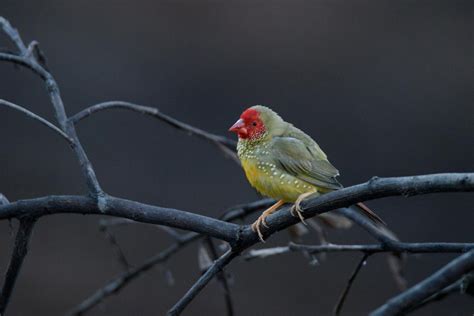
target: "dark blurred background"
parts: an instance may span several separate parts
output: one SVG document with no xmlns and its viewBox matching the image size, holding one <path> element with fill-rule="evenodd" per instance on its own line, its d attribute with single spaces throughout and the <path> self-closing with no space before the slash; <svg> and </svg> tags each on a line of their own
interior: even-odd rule
<svg viewBox="0 0 474 316">
<path fill-rule="evenodd" d="M 316 139 L 342 173 L 341 180 L 346 185 L 360 183 L 374 176 L 393 176 L 474 170 L 474 40 L 474 1 L 322 1 L 105 1 L 45 1 L 1 0 L 0 13 L 20 30 L 25 41 L 38 40 L 58 81 L 69 115 L 100 101 L 123 100 L 156 107 L 168 114 L 209 131 L 234 137 L 226 132 L 244 108 L 256 104 L 268 105 Z M 113 195 L 216 217 L 228 206 L 258 199 L 238 166 L 207 143 L 188 136 L 152 119 L 128 112 L 112 111 L 95 115 L 78 126 L 78 132 L 106 191 Z M 61 315 L 121 271 L 112 249 L 98 229 L 98 217 L 62 215 L 43 218 L 36 228 L 28 256 L 10 305 L 9 315 Z M 228 269 L 234 276 L 233 291 L 237 315 L 329 315 L 360 254 L 332 254 L 318 266 L 311 266 L 303 256 L 294 254 L 250 262 L 236 260 Z M 12 200 L 55 194 L 83 194 L 84 186 L 75 157 L 61 139 L 43 127 L 13 111 L 0 108 L 0 191 Z M 474 199 L 472 194 L 442 194 L 408 198 L 389 198 L 369 203 L 405 241 L 473 241 Z M 182 296 L 199 275 L 195 244 L 175 256 L 166 264 L 153 269 L 92 311 L 89 315 L 161 315 Z M 364 315 L 398 292 L 382 255 L 372 257 L 358 278 L 345 306 L 345 315 Z M 42 82 L 28 71 L 0 62 L 0 96 L 53 120 L 53 112 Z M 130 260 L 136 265 L 171 243 L 169 236 L 149 226 L 130 226 L 114 229 Z M 225 310 L 219 285 L 213 281 L 186 310 L 185 315 L 222 315 Z M 421 280 L 456 256 L 434 254 L 409 257 L 406 274 L 411 285 Z M 421 310 L 417 315 L 472 315 L 474 303 L 465 296 L 455 296 Z M 8 223 L 0 223 L 0 268 L 5 271 L 14 239 Z M 331 242 L 350 243 L 373 241 L 360 228 L 329 232 Z M 281 233 L 271 238 L 264 246 L 285 245 L 288 235 Z M 168 286 L 164 272 L 172 271 L 176 285 Z M 0 35 L 0 47 L 9 47 L 6 38 Z M 315 236 L 307 236 L 305 242 L 314 242 Z"/>
</svg>

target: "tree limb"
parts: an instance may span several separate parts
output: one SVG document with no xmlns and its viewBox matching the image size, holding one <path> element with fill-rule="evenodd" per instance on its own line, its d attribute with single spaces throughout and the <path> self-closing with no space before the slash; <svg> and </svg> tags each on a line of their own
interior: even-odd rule
<svg viewBox="0 0 474 316">
<path fill-rule="evenodd" d="M 208 217 L 178 210 L 149 205 L 109 196 L 103 197 L 102 203 L 97 204 L 89 198 L 78 196 L 50 196 L 41 198 L 18 201 L 0 207 L 0 219 L 16 218 L 26 214 L 38 217 L 60 213 L 101 214 L 132 219 L 136 221 L 164 225 L 198 232 L 238 244 L 239 248 L 245 249 L 258 242 L 258 236 L 247 226 L 241 230 L 238 225 L 232 224 Z M 318 196 L 303 202 L 303 213 L 305 217 L 311 217 L 332 210 L 352 205 L 358 202 L 389 196 L 426 194 L 434 192 L 458 192 L 474 190 L 474 174 L 470 173 L 440 174 L 406 177 L 373 179 L 368 182 Z M 298 222 L 298 219 L 292 216 L 286 207 L 266 218 L 270 228 L 263 232 L 267 236 L 286 228 Z"/>
<path fill-rule="evenodd" d="M 356 203 L 391 196 L 410 196 L 441 192 L 467 192 L 474 191 L 474 173 L 448 173 L 444 174 L 438 174 L 401 177 L 381 178 L 375 177 L 365 183 L 348 187 L 305 200 L 301 204 L 304 218 L 308 218 L 332 210 L 347 207 Z M 300 221 L 289 213 L 289 207 L 284 207 L 266 218 L 269 228 L 262 232 L 265 238 Z M 246 227 L 242 234 L 242 247 L 247 248 L 259 241 L 257 234 L 252 231 L 250 227 Z"/>
<path fill-rule="evenodd" d="M 424 300 L 420 303 L 407 310 L 407 313 L 409 313 L 419 309 L 433 302 L 441 300 L 452 294 L 456 293 L 461 293 L 461 288 L 463 279 L 461 279 L 448 286 L 436 293 Z"/>
<path fill-rule="evenodd" d="M 239 243 L 241 248 L 245 249 L 258 242 L 258 237 L 248 225 L 241 231 L 237 225 L 204 216 L 172 209 L 148 205 L 123 199 L 107 196 L 103 198 L 102 203 L 98 205 L 90 198 L 78 196 L 52 196 L 15 202 L 0 207 L 0 219 L 14 218 L 27 214 L 38 217 L 60 213 L 101 214 L 132 219 L 137 221 L 170 226 L 207 234 L 216 238 Z M 474 191 L 474 174 L 470 173 L 458 174 L 440 174 L 393 178 L 377 178 L 365 183 L 346 188 L 309 199 L 303 203 L 303 213 L 306 218 L 335 209 L 352 205 L 358 202 L 383 197 L 409 194 L 414 195 L 436 192 Z M 299 221 L 291 215 L 287 208 L 283 209 L 269 216 L 267 220 L 270 227 L 263 233 L 269 235 L 288 227 Z"/>
<path fill-rule="evenodd" d="M 474 250 L 471 250 L 455 259 L 432 275 L 406 291 L 391 299 L 370 314 L 372 316 L 379 316 L 400 315 L 416 304 L 428 298 L 454 282 L 460 279 L 463 275 L 468 273 L 474 269 Z"/>
<path fill-rule="evenodd" d="M 102 205 L 98 205 L 93 198 L 82 196 L 50 196 L 47 197 L 18 201 L 0 207 L 0 219 L 17 218 L 23 216 L 30 216 L 39 217 L 54 214 L 62 214 L 107 215 L 131 219 L 140 222 L 153 224 L 164 225 L 197 232 L 231 242 L 236 240 L 240 229 L 239 225 L 234 224 L 201 215 L 179 210 L 149 205 L 137 202 L 109 196 L 105 197 Z"/>
<path fill-rule="evenodd" d="M 36 219 L 28 218 L 20 219 L 20 224 L 16 235 L 14 248 L 12 254 L 0 296 L 0 315 L 4 315 L 14 288 L 16 281 L 21 269 L 24 259 L 26 256 L 28 251 L 28 247 L 31 235 Z"/>
</svg>

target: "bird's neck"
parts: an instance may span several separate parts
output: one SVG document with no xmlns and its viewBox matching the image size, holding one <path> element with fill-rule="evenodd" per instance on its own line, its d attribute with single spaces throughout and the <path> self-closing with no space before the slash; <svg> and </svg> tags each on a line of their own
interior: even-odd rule
<svg viewBox="0 0 474 316">
<path fill-rule="evenodd" d="M 267 137 L 258 137 L 260 138 L 252 139 L 245 139 L 239 138 L 237 145 L 237 152 L 240 159 L 250 159 L 255 156 L 255 154 L 259 151 L 263 150 L 268 146 L 268 142 L 265 141 Z"/>
</svg>

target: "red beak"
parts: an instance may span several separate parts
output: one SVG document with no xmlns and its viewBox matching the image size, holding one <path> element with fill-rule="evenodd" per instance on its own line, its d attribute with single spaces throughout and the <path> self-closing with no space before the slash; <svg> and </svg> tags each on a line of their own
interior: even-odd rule
<svg viewBox="0 0 474 316">
<path fill-rule="evenodd" d="M 244 119 L 239 119 L 237 122 L 230 127 L 229 131 L 237 133 L 242 132 L 246 133 L 245 124 L 243 120 Z"/>
</svg>

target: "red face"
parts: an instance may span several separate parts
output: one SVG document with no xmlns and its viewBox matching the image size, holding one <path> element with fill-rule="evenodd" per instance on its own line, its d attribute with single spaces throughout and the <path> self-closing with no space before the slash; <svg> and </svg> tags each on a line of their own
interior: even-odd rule
<svg viewBox="0 0 474 316">
<path fill-rule="evenodd" d="M 239 138 L 244 139 L 255 139 L 262 135 L 265 131 L 265 126 L 263 122 L 260 117 L 260 113 L 256 110 L 251 108 L 246 110 L 241 114 L 240 119 L 228 130 L 237 133 Z"/>
</svg>

